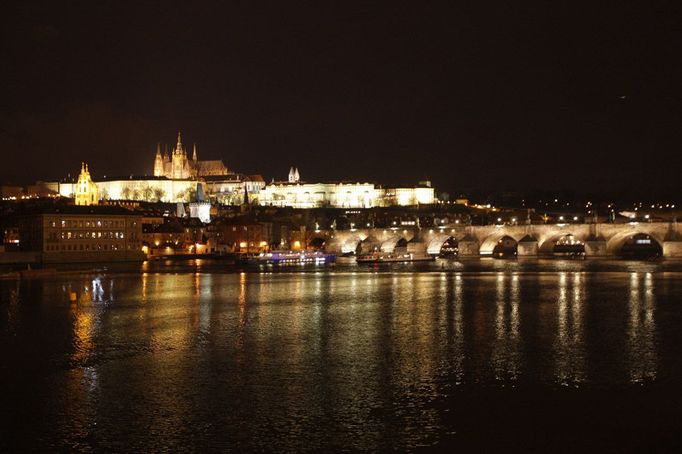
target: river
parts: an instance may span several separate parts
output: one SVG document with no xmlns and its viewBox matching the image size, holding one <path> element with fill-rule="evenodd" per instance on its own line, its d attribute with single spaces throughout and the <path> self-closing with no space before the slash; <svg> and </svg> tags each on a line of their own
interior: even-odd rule
<svg viewBox="0 0 682 454">
<path fill-rule="evenodd" d="M 426 449 L 466 446 L 512 449 L 647 448 L 679 445 L 678 391 L 682 376 L 682 263 L 665 261 L 482 260 L 377 267 L 340 264 L 330 268 L 240 270 L 216 262 L 196 261 L 103 267 L 88 271 L 67 270 L 46 279 L 0 281 L 0 407 L 3 411 L 0 450 L 177 452 L 182 451 L 272 450 L 285 451 L 345 449 L 357 450 Z M 79 301 L 68 301 L 73 290 Z"/>
</svg>

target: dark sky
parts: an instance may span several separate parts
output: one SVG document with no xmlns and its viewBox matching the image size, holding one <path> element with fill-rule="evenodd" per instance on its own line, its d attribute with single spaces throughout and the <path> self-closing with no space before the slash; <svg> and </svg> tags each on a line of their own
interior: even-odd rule
<svg viewBox="0 0 682 454">
<path fill-rule="evenodd" d="M 173 143 L 179 128 L 188 143 L 197 142 L 200 159 L 222 158 L 234 170 L 282 179 L 294 164 L 307 181 L 342 179 L 410 184 L 428 175 L 442 191 L 553 189 L 635 190 L 644 194 L 679 191 L 682 166 L 682 16 L 677 2 L 526 2 L 391 2 L 380 6 L 372 2 L 226 2 L 206 3 L 70 1 L 38 3 L 22 1 L 3 6 L 0 117 L 1 181 L 27 182 L 58 178 L 77 171 L 82 160 L 88 161 L 95 176 L 150 173 L 157 141 Z"/>
</svg>

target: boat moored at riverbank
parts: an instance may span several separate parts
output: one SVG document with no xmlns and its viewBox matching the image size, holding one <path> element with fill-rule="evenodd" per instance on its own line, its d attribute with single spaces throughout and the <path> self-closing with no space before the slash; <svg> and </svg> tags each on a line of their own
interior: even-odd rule
<svg viewBox="0 0 682 454">
<path fill-rule="evenodd" d="M 274 251 L 270 252 L 266 252 L 255 255 L 241 256 L 236 263 L 247 265 L 299 265 L 314 264 L 321 265 L 334 263 L 336 258 L 336 254 L 329 254 L 318 251 L 305 251 L 301 252 L 291 251 Z"/>
</svg>

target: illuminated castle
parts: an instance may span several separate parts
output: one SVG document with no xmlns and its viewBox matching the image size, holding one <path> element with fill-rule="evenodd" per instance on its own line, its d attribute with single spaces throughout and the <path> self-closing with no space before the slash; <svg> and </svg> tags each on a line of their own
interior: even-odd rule
<svg viewBox="0 0 682 454">
<path fill-rule="evenodd" d="M 196 145 L 190 159 L 178 133 L 177 144 L 171 154 L 161 152 L 161 145 L 157 146 L 153 169 L 154 176 L 129 176 L 103 178 L 93 183 L 87 164 L 83 164 L 77 181 L 47 182 L 45 187 L 65 197 L 72 197 L 78 205 L 97 204 L 99 200 L 128 200 L 171 203 L 192 202 L 195 214 L 202 219 L 207 219 L 211 203 L 232 205 L 249 204 L 301 208 L 327 207 L 344 208 L 364 208 L 390 206 L 406 206 L 436 203 L 435 191 L 428 181 L 412 186 L 387 187 L 370 182 L 341 181 L 337 182 L 302 182 L 298 167 L 291 166 L 287 179 L 266 184 L 262 176 L 240 174 L 230 171 L 221 160 L 198 161 Z"/>
<path fill-rule="evenodd" d="M 156 155 L 154 161 L 154 176 L 158 177 L 162 176 L 173 180 L 183 179 L 200 178 L 208 176 L 223 176 L 231 174 L 222 160 L 210 160 L 202 161 L 198 160 L 196 146 L 194 144 L 192 158 L 188 158 L 186 151 L 181 141 L 181 134 L 179 131 L 176 146 L 169 157 L 166 151 L 162 154 L 160 143 L 157 147 Z"/>
</svg>

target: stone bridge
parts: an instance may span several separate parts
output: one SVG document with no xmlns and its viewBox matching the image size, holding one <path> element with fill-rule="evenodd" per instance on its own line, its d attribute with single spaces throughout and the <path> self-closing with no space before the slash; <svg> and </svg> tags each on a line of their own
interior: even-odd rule
<svg viewBox="0 0 682 454">
<path fill-rule="evenodd" d="M 660 246 L 664 257 L 682 257 L 682 227 L 675 222 L 668 223 L 656 222 L 645 223 L 632 222 L 620 224 L 601 223 L 597 224 L 494 225 L 470 226 L 457 224 L 428 228 L 401 228 L 341 230 L 319 232 L 315 235 L 326 238 L 326 250 L 337 254 L 353 252 L 367 252 L 377 250 L 390 253 L 397 247 L 404 246 L 410 251 L 437 254 L 446 241 L 453 240 L 457 241 L 460 256 L 491 256 L 496 246 L 504 242 L 517 248 L 518 256 L 531 256 L 554 255 L 556 244 L 576 244 L 584 248 L 585 255 L 589 257 L 610 256 L 618 255 L 626 243 L 634 238 L 646 238 L 640 241 Z"/>
</svg>

